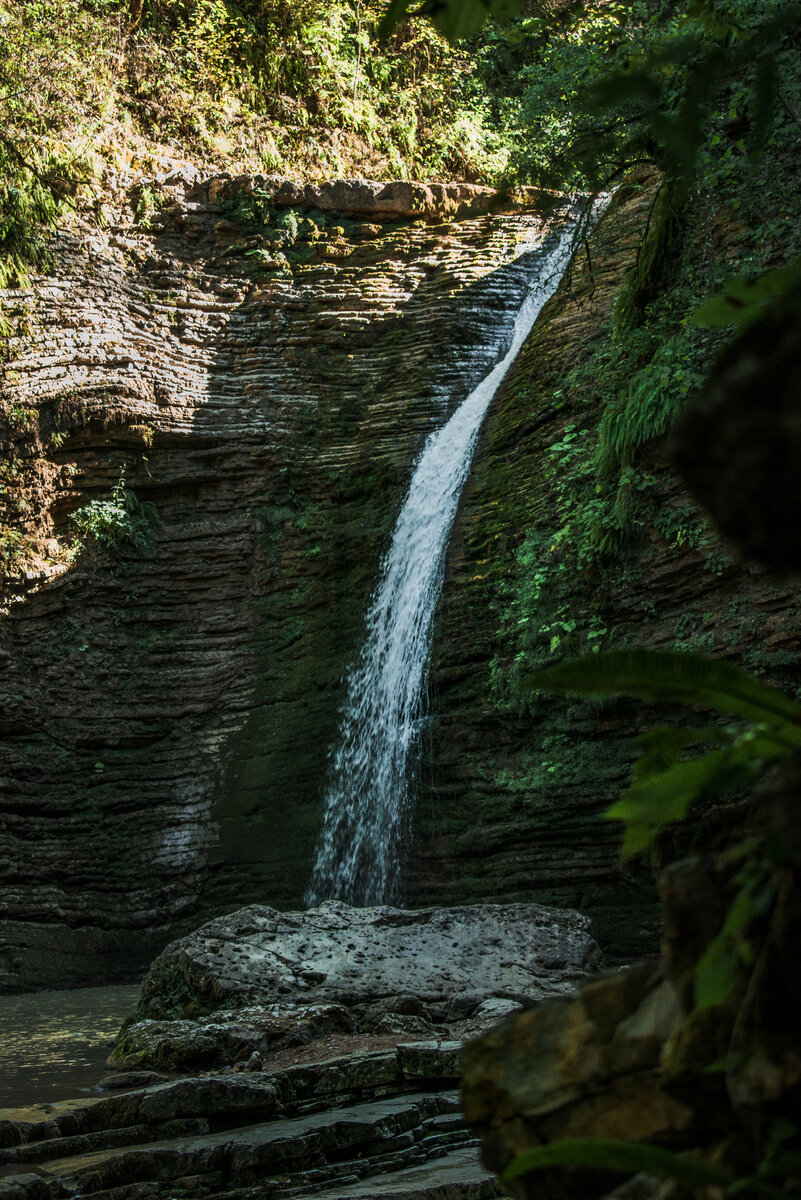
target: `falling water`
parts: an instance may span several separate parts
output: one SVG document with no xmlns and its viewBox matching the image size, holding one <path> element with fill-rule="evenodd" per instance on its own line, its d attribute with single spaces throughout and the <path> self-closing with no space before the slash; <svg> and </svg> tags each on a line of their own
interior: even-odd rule
<svg viewBox="0 0 801 1200">
<path fill-rule="evenodd" d="M 387 552 L 382 561 L 379 582 L 371 600 L 363 648 L 349 673 L 346 698 L 325 798 L 324 823 L 305 900 L 310 904 L 336 898 L 360 906 L 397 901 L 404 850 L 409 840 L 413 778 L 409 760 L 418 742 L 422 721 L 433 614 L 441 591 L 448 538 L 463 485 L 469 472 L 478 433 L 487 408 L 546 300 L 552 295 L 569 261 L 573 231 L 569 226 L 552 249 L 536 263 L 537 274 L 516 317 L 512 341 L 505 356 L 465 400 L 442 428 L 429 436 L 415 470 Z"/>
</svg>

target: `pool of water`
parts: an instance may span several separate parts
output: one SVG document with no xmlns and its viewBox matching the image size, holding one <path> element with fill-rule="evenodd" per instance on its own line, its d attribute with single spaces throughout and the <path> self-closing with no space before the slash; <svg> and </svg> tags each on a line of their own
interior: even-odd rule
<svg viewBox="0 0 801 1200">
<path fill-rule="evenodd" d="M 105 1060 L 122 1023 L 134 1010 L 139 996 L 139 984 L 59 991 L 47 991 L 0 997 L 0 1116 L 3 1109 L 78 1097 L 97 1087 L 103 1077 Z"/>
</svg>

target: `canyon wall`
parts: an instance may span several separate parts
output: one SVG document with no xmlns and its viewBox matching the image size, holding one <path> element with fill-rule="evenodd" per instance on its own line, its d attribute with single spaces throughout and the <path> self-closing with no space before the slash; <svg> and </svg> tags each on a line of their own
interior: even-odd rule
<svg viewBox="0 0 801 1200">
<path fill-rule="evenodd" d="M 104 202 L 58 233 L 52 272 L 3 299 L 11 330 L 3 348 L 0 548 L 5 582 L 0 633 L 0 908 L 0 990 L 136 977 L 167 941 L 213 914 L 255 901 L 286 909 L 300 904 L 321 819 L 322 790 L 348 663 L 355 653 L 378 565 L 421 443 L 497 360 L 526 287 L 518 257 L 566 216 L 559 199 L 531 189 L 508 198 L 468 185 L 338 184 L 303 189 L 286 181 L 176 175 L 109 186 Z M 407 893 L 411 905 L 525 899 L 577 906 L 592 914 L 597 935 L 613 958 L 653 948 L 657 918 L 650 862 L 620 867 L 617 828 L 599 816 L 626 779 L 643 710 L 627 701 L 580 703 L 519 692 L 519 625 L 529 620 L 521 552 L 530 545 L 545 563 L 558 541 L 554 515 L 562 461 L 575 430 L 597 430 L 604 403 L 574 378 L 577 365 L 588 370 L 648 218 L 655 181 L 642 177 L 620 191 L 536 326 L 493 405 L 454 531 L 434 641 L 429 711 Z M 798 687 L 797 592 L 727 558 L 718 543 L 683 535 L 698 515 L 672 472 L 663 439 L 643 451 L 654 510 L 627 556 L 609 559 L 600 574 L 566 576 L 529 617 L 561 654 L 606 645 L 682 646 L 735 656 L 774 680 Z M 732 818 L 725 808 L 707 822 L 705 837 Z M 110 510 L 113 530 L 92 538 Z"/>
<path fill-rule="evenodd" d="M 2 743 L 0 987 L 7 989 L 136 976 L 168 939 L 205 916 L 254 900 L 290 908 L 301 900 L 321 815 L 320 792 L 336 724 L 342 675 L 359 641 L 366 603 L 394 515 L 423 439 L 497 360 L 526 284 L 517 259 L 541 239 L 558 200 L 531 190 L 506 200 L 478 187 L 348 184 L 302 189 L 282 179 L 202 180 L 180 173 L 108 192 L 103 206 L 58 234 L 51 273 L 3 299 L 10 330 L 3 367 L 3 543 L 5 582 L 0 658 Z"/>
<path fill-rule="evenodd" d="M 597 550 L 610 511 L 601 509 L 593 460 L 605 411 L 616 398 L 597 388 L 617 299 L 629 281 L 659 181 L 643 172 L 617 192 L 602 222 L 576 256 L 572 270 L 542 314 L 491 411 L 456 522 L 433 645 L 428 762 L 416 818 L 417 843 L 408 873 L 409 897 L 429 903 L 526 899 L 576 907 L 593 916 L 593 931 L 612 961 L 655 951 L 661 918 L 653 881 L 655 870 L 682 851 L 725 844 L 744 817 L 737 796 L 708 803 L 705 814 L 665 832 L 649 854 L 619 863 L 620 824 L 602 819 L 603 810 L 626 788 L 642 730 L 668 720 L 693 723 L 699 716 L 680 706 L 648 706 L 625 697 L 588 701 L 520 689 L 527 673 L 559 658 L 633 646 L 714 654 L 737 662 L 759 677 L 798 695 L 801 688 L 801 592 L 796 582 L 772 578 L 760 564 L 734 559 L 673 468 L 668 437 L 656 438 L 639 450 L 627 500 L 635 517 L 618 552 Z M 735 216 L 719 211 L 699 216 L 713 231 L 707 251 L 710 263 L 735 258 L 743 231 Z M 589 530 L 588 545 L 564 550 Z M 589 516 L 569 524 L 580 505 Z"/>
</svg>

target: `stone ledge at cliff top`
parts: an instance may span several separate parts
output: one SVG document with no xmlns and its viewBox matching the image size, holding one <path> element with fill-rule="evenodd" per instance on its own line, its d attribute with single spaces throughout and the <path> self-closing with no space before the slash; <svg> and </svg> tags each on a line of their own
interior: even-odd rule
<svg viewBox="0 0 801 1200">
<path fill-rule="evenodd" d="M 470 1015 L 483 1002 L 496 996 L 527 1005 L 550 995 L 571 993 L 576 979 L 598 966 L 598 948 L 589 934 L 589 919 L 577 912 L 524 904 L 471 906 L 411 911 L 389 907 L 353 908 L 336 900 L 303 912 L 279 912 L 269 907 L 251 906 L 209 922 L 190 935 L 171 944 L 156 960 L 143 984 L 141 1010 L 148 1017 L 191 1015 L 202 1009 L 277 1002 L 282 1005 L 339 1004 L 358 1010 L 390 996 L 416 996 L 434 1021 Z"/>
<path fill-rule="evenodd" d="M 530 186 L 499 190 L 489 186 L 462 182 L 434 183 L 400 180 L 337 179 L 316 184 L 299 182 L 281 175 L 248 175 L 232 176 L 228 173 L 204 178 L 198 170 L 190 167 L 164 172 L 151 179 L 129 180 L 135 186 L 182 192 L 186 199 L 216 205 L 254 194 L 280 208 L 316 209 L 320 212 L 383 222 L 402 220 L 442 221 L 499 213 L 531 211 L 547 216 L 564 207 L 570 198 L 559 192 Z"/>
</svg>

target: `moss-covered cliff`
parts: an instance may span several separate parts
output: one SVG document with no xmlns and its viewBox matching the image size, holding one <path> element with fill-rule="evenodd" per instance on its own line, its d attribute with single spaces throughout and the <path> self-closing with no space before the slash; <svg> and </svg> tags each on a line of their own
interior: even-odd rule
<svg viewBox="0 0 801 1200">
<path fill-rule="evenodd" d="M 430 773 L 419 802 L 417 851 L 408 875 L 412 897 L 428 902 L 458 897 L 528 898 L 577 906 L 594 914 L 598 938 L 614 954 L 627 955 L 652 946 L 659 916 L 650 880 L 654 863 L 617 864 L 618 828 L 600 816 L 625 783 L 635 751 L 633 741 L 651 715 L 630 701 L 586 703 L 521 691 L 520 684 L 534 668 L 572 655 L 621 646 L 667 647 L 723 655 L 795 693 L 800 684 L 798 585 L 771 578 L 759 564 L 736 560 L 684 488 L 672 466 L 667 436 L 672 419 L 702 380 L 730 331 L 700 329 L 689 321 L 695 306 L 728 277 L 788 261 L 798 247 L 792 149 L 783 141 L 757 166 L 747 166 L 741 145 L 739 165 L 709 179 L 707 191 L 677 205 L 659 175 L 643 172 L 618 191 L 605 219 L 575 261 L 573 270 L 539 321 L 491 413 L 454 535 L 433 653 Z M 715 840 L 735 818 L 726 808 L 708 818 L 701 838 Z M 655 853 L 657 861 L 674 852 L 670 834 Z M 682 840 L 701 834 L 698 825 L 675 834 Z"/>
</svg>

